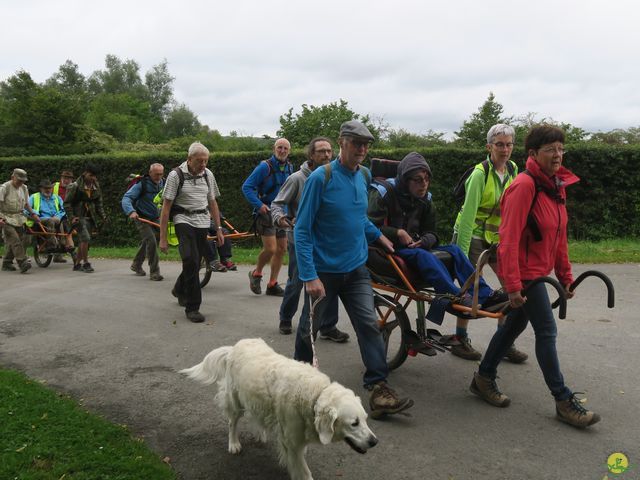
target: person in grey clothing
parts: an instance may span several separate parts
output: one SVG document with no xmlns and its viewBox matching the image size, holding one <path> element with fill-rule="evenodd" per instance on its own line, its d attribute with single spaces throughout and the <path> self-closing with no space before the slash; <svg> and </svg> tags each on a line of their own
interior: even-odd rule
<svg viewBox="0 0 640 480">
<path fill-rule="evenodd" d="M 299 279 L 293 234 L 293 227 L 298 206 L 305 182 L 311 172 L 317 168 L 328 163 L 332 158 L 333 150 L 330 140 L 325 137 L 316 137 L 307 145 L 307 154 L 308 160 L 302 164 L 300 170 L 288 177 L 271 205 L 271 214 L 274 225 L 287 229 L 289 262 L 288 271 L 288 277 L 279 314 L 279 330 L 282 335 L 292 334 L 292 320 L 298 308 L 300 294 L 304 283 Z M 327 309 L 325 318 L 320 329 L 320 338 L 342 343 L 347 342 L 350 336 L 336 327 L 338 320 L 338 304 L 337 300 Z M 305 300 L 301 318 L 309 315 L 309 302 Z"/>
</svg>

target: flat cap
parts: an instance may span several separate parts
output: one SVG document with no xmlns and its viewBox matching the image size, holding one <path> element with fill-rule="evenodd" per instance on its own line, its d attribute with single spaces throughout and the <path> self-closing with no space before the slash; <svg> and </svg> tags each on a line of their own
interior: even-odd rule
<svg viewBox="0 0 640 480">
<path fill-rule="evenodd" d="M 24 170 L 19 168 L 15 168 L 12 175 L 16 177 L 18 179 L 24 182 L 28 181 L 27 172 Z"/>
<path fill-rule="evenodd" d="M 340 137 L 355 137 L 365 139 L 371 141 L 375 140 L 373 136 L 366 126 L 362 123 L 356 120 L 352 120 L 343 123 L 340 128 Z"/>
</svg>

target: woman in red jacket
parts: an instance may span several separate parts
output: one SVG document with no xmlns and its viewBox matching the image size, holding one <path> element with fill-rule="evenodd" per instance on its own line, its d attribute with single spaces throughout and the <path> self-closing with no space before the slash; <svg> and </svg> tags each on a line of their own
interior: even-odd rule
<svg viewBox="0 0 640 480">
<path fill-rule="evenodd" d="M 562 166 L 564 150 L 564 132 L 556 127 L 544 125 L 532 128 L 524 142 L 529 156 L 526 163 L 527 172 L 520 174 L 504 194 L 501 203 L 502 220 L 499 231 L 500 241 L 498 249 L 498 273 L 509 296 L 512 311 L 507 317 L 504 327 L 496 331 L 470 386 L 470 390 L 494 406 L 507 407 L 511 400 L 499 391 L 495 380 L 499 363 L 515 340 L 530 321 L 534 330 L 536 339 L 536 356 L 546 383 L 556 401 L 556 413 L 558 419 L 576 427 L 587 427 L 601 420 L 599 415 L 585 409 L 570 389 L 566 386 L 560 369 L 556 346 L 557 327 L 544 282 L 538 283 L 528 290 L 525 298 L 521 292 L 528 283 L 538 277 L 547 275 L 553 270 L 565 290 L 567 298 L 574 297 L 569 287 L 573 280 L 568 254 L 567 232 L 566 187 L 579 181 L 578 177 Z"/>
</svg>

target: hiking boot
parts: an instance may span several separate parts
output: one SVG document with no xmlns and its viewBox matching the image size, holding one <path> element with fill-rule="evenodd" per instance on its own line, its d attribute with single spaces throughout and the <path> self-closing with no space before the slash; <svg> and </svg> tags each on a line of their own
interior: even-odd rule
<svg viewBox="0 0 640 480">
<path fill-rule="evenodd" d="M 559 420 L 570 425 L 580 428 L 584 428 L 592 425 L 600 421 L 601 417 L 596 413 L 585 409 L 574 393 L 569 399 L 561 401 L 556 401 L 556 413 Z"/>
<path fill-rule="evenodd" d="M 227 268 L 219 261 L 215 260 L 209 263 L 212 271 L 217 272 L 226 272 Z"/>
<path fill-rule="evenodd" d="M 197 311 L 192 311 L 186 312 L 186 316 L 191 322 L 196 323 L 201 323 L 205 321 L 205 318 L 199 311 L 195 310 Z"/>
<path fill-rule="evenodd" d="M 237 267 L 235 263 L 234 263 L 229 260 L 221 260 L 221 264 L 225 266 L 227 270 L 232 271 L 237 271 Z"/>
<path fill-rule="evenodd" d="M 484 302 L 481 307 L 484 310 L 490 311 L 495 310 L 498 306 L 502 307 L 505 303 L 509 301 L 508 295 L 503 289 L 499 289 L 493 291 L 489 297 Z"/>
<path fill-rule="evenodd" d="M 343 332 L 336 328 L 335 328 L 325 333 L 320 332 L 320 338 L 327 340 L 330 340 L 337 343 L 344 343 L 348 341 L 350 337 L 347 333 Z"/>
<path fill-rule="evenodd" d="M 155 273 L 151 273 L 149 279 L 152 281 L 162 281 L 164 277 L 159 273 L 157 272 L 153 272 Z"/>
<path fill-rule="evenodd" d="M 146 274 L 145 270 L 143 270 L 141 266 L 138 266 L 134 264 L 133 263 L 130 267 L 130 270 L 134 272 L 135 272 L 136 276 L 145 276 Z"/>
<path fill-rule="evenodd" d="M 82 271 L 82 265 L 81 263 L 75 263 L 72 269 L 74 271 Z"/>
<path fill-rule="evenodd" d="M 184 299 L 183 299 L 182 295 L 178 294 L 174 287 L 171 291 L 171 294 L 176 298 L 177 298 L 179 306 L 180 306 L 184 307 L 185 305 Z"/>
<path fill-rule="evenodd" d="M 512 363 L 517 364 L 524 363 L 528 358 L 528 354 L 525 353 L 516 349 L 514 344 L 512 345 L 505 355 L 504 358 Z"/>
<path fill-rule="evenodd" d="M 469 337 L 465 337 L 453 336 L 459 343 L 456 345 L 452 346 L 450 351 L 454 355 L 467 360 L 471 360 L 476 361 L 481 360 L 482 355 L 479 351 L 475 350 L 471 344 Z"/>
<path fill-rule="evenodd" d="M 64 257 L 63 254 L 55 254 L 53 258 L 53 263 L 67 263 L 67 261 Z"/>
<path fill-rule="evenodd" d="M 411 407 L 414 403 L 412 399 L 398 397 L 397 393 L 384 381 L 381 381 L 372 386 L 370 400 L 369 398 L 370 414 L 371 418 L 378 419 L 387 414 L 393 414 L 401 412 Z"/>
<path fill-rule="evenodd" d="M 485 377 L 476 372 L 469 388 L 471 392 L 477 395 L 487 402 L 497 407 L 507 407 L 510 403 L 510 398 L 499 391 L 496 381 Z"/>
<path fill-rule="evenodd" d="M 82 265 L 82 271 L 86 273 L 92 273 L 95 271 L 89 262 L 87 262 Z"/>
<path fill-rule="evenodd" d="M 275 284 L 271 286 L 267 286 L 266 291 L 266 295 L 282 297 L 284 296 L 284 290 L 278 283 Z"/>
<path fill-rule="evenodd" d="M 15 266 L 11 263 L 4 263 L 3 261 L 1 270 L 4 271 L 15 271 L 17 270 Z"/>
<path fill-rule="evenodd" d="M 255 294 L 259 295 L 262 293 L 261 289 L 261 285 L 262 275 L 258 276 L 254 276 L 254 271 L 249 272 L 250 285 L 250 290 Z"/>
<path fill-rule="evenodd" d="M 280 321 L 279 328 L 279 330 L 280 334 L 284 335 L 288 335 L 292 333 L 292 326 L 291 322 L 286 322 Z"/>
<path fill-rule="evenodd" d="M 32 266 L 28 259 L 25 259 L 21 261 L 18 261 L 18 265 L 21 273 L 23 274 L 27 272 Z"/>
</svg>

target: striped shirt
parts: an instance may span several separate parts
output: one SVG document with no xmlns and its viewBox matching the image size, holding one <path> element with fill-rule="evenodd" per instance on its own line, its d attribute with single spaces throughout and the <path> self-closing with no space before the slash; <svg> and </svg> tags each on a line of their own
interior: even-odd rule
<svg viewBox="0 0 640 480">
<path fill-rule="evenodd" d="M 179 184 L 179 178 L 177 173 L 173 169 L 169 174 L 167 178 L 163 194 L 163 199 L 170 200 L 175 204 L 189 211 L 197 211 L 208 210 L 208 202 L 220 196 L 220 192 L 213 174 L 209 169 L 205 169 L 205 173 L 202 175 L 194 176 L 189 173 L 186 160 L 179 167 L 184 174 L 184 183 L 177 198 L 176 195 Z M 175 224 L 182 223 L 188 224 L 196 228 L 209 228 L 210 224 L 210 213 L 207 211 L 202 213 L 181 213 L 175 215 L 173 221 Z M 207 175 L 209 182 L 209 187 L 207 187 L 207 182 L 203 175 Z"/>
</svg>

